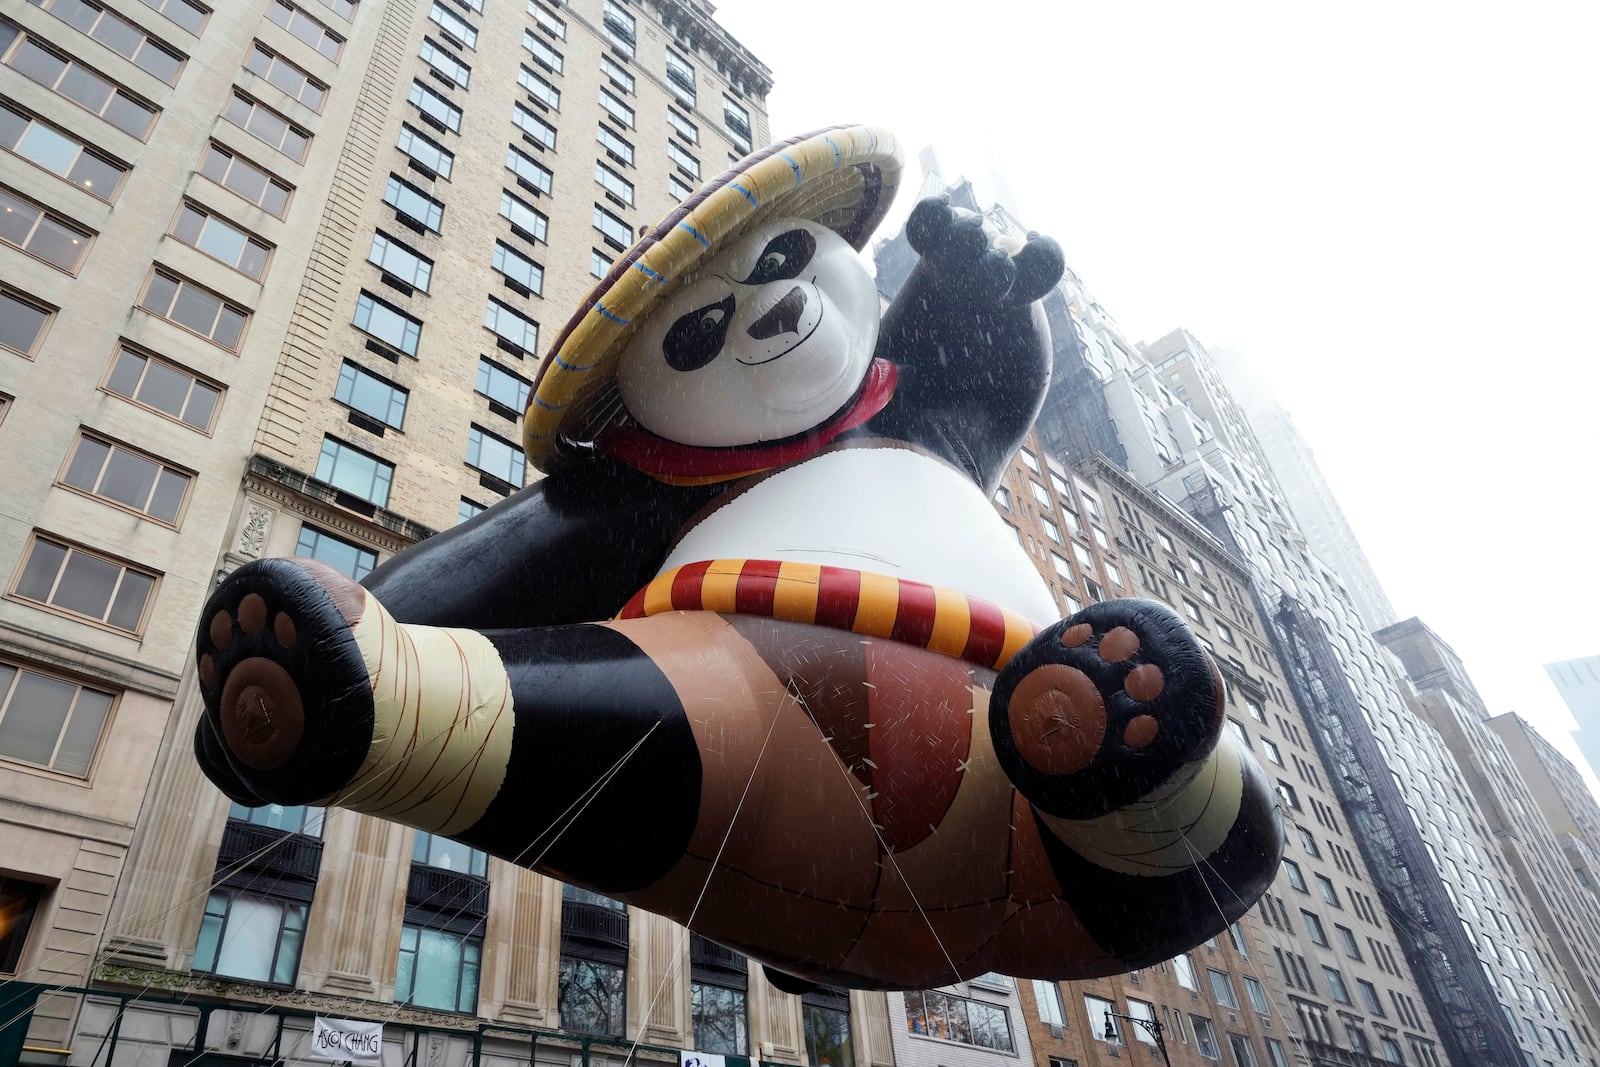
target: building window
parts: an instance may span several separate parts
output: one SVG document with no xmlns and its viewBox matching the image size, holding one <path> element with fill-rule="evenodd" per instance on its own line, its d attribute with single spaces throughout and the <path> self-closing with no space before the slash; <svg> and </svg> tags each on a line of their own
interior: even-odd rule
<svg viewBox="0 0 1600 1067">
<path fill-rule="evenodd" d="M 699 134 L 697 125 L 669 106 L 667 110 L 668 121 L 678 136 L 690 144 L 695 145 L 699 144 Z"/>
<path fill-rule="evenodd" d="M 418 56 L 448 80 L 463 88 L 468 88 L 471 75 L 471 67 L 429 37 L 424 37 Z"/>
<path fill-rule="evenodd" d="M 1270 762 L 1278 766 L 1284 766 L 1281 752 L 1276 744 L 1270 740 L 1265 738 L 1260 738 L 1261 743 Z"/>
<path fill-rule="evenodd" d="M 1191 992 L 1198 992 L 1197 977 L 1190 959 L 1187 954 L 1180 954 L 1172 959 L 1175 975 L 1180 985 Z"/>
<path fill-rule="evenodd" d="M 476 49 L 478 30 L 437 0 L 433 1 L 429 18 L 449 36 L 471 49 Z"/>
<path fill-rule="evenodd" d="M 1285 858 L 1282 862 L 1283 871 L 1292 887 L 1302 892 L 1309 892 L 1301 869 L 1296 862 Z"/>
<path fill-rule="evenodd" d="M 0 758 L 17 761 L 79 778 L 87 777 L 114 699 L 112 694 L 0 660 Z M 0 973 L 11 969 L 5 966 L 9 943 L 0 940 Z M 0 878 L 0 901 L 6 898 L 6 879 Z M 0 920 L 7 917 L 6 909 L 0 906 Z M 5 936 L 4 922 L 0 922 L 0 938 Z"/>
<path fill-rule="evenodd" d="M 626 960 L 628 937 L 627 908 L 618 901 L 566 883 L 563 887 L 561 952 L 558 975 L 558 1008 L 561 1028 L 569 1031 L 600 1036 L 622 1036 L 626 1020 Z"/>
<path fill-rule="evenodd" d="M 320 452 L 315 478 L 336 488 L 380 507 L 386 507 L 394 473 L 394 465 L 331 436 L 325 436 Z"/>
<path fill-rule="evenodd" d="M 470 430 L 466 461 L 468 465 L 505 483 L 520 487 L 524 483 L 526 456 L 521 448 L 473 424 Z"/>
<path fill-rule="evenodd" d="M 396 429 L 402 429 L 408 400 L 407 390 L 347 359 L 343 362 L 334 396 L 335 400 L 360 413 Z"/>
<path fill-rule="evenodd" d="M 305 71 L 256 41 L 245 65 L 247 70 L 262 78 L 300 103 L 317 112 L 321 111 L 329 87 L 324 83 L 312 77 Z"/>
<path fill-rule="evenodd" d="M 611 269 L 614 259 L 610 256 L 592 248 L 590 265 L 591 275 L 598 279 L 603 279 Z"/>
<path fill-rule="evenodd" d="M 444 837 L 422 831 L 415 833 L 412 863 L 467 874 L 480 878 L 487 878 L 487 855 L 482 851 Z"/>
<path fill-rule="evenodd" d="M 1065 1028 L 1064 1007 L 1061 999 L 1059 987 L 1056 983 L 1033 979 L 1032 986 L 1040 1020 L 1050 1027 Z"/>
<path fill-rule="evenodd" d="M 691 177 L 697 180 L 701 177 L 700 164 L 698 160 L 675 142 L 669 139 L 667 147 L 667 155 L 673 163 Z"/>
<path fill-rule="evenodd" d="M 484 326 L 521 352 L 532 353 L 537 349 L 539 324 L 492 297 L 487 299 Z"/>
<path fill-rule="evenodd" d="M 1199 1016 L 1189 1015 L 1190 1024 L 1195 1040 L 1196 1049 L 1203 1058 L 1214 1060 L 1220 1060 L 1220 1053 L 1215 1034 L 1210 1019 Z"/>
<path fill-rule="evenodd" d="M 692 107 L 696 100 L 696 72 L 691 64 L 669 47 L 666 51 L 665 72 L 673 90 L 685 103 Z"/>
<path fill-rule="evenodd" d="M 295 552 L 295 557 L 316 559 L 333 567 L 356 581 L 364 579 L 376 566 L 377 554 L 373 551 L 337 537 L 308 524 L 302 524 Z"/>
<path fill-rule="evenodd" d="M 595 166 L 595 180 L 605 191 L 608 196 L 625 206 L 634 207 L 634 184 L 603 163 L 597 162 Z"/>
<path fill-rule="evenodd" d="M 749 152 L 752 146 L 752 137 L 749 114 L 745 108 L 726 94 L 723 96 L 724 114 L 724 124 L 733 141 L 745 152 Z"/>
<path fill-rule="evenodd" d="M 608 55 L 602 54 L 600 62 L 601 71 L 615 87 L 627 93 L 631 94 L 635 93 L 636 83 L 634 76 L 624 67 Z"/>
<path fill-rule="evenodd" d="M 235 90 L 231 97 L 225 115 L 227 121 L 251 134 L 268 145 L 296 162 L 303 162 L 312 134 L 290 122 L 286 117 L 261 104 L 242 92 Z"/>
<path fill-rule="evenodd" d="M 125 343 L 120 346 L 109 371 L 104 386 L 107 391 L 206 433 L 210 432 L 218 409 L 222 389 L 164 360 L 139 352 Z"/>
<path fill-rule="evenodd" d="M 514 229 L 525 235 L 529 241 L 546 241 L 548 221 L 545 215 L 520 198 L 503 189 L 500 202 L 500 214 L 510 222 Z"/>
<path fill-rule="evenodd" d="M 1296 791 L 1293 786 L 1279 779 L 1277 785 L 1279 795 L 1289 807 L 1296 811 L 1303 810 Z M 1296 887 L 1303 889 L 1303 885 Z"/>
<path fill-rule="evenodd" d="M 1374 1016 L 1385 1017 L 1385 1011 L 1381 1000 L 1373 983 L 1363 979 L 1357 979 L 1356 983 L 1366 1007 Z"/>
<path fill-rule="evenodd" d="M 209 10 L 190 0 L 141 0 L 146 6 L 162 14 L 168 19 L 195 36 L 199 35 L 209 14 Z"/>
<path fill-rule="evenodd" d="M 33 256 L 71 275 L 75 276 L 94 234 L 5 189 L 0 187 L 0 240 Z"/>
<path fill-rule="evenodd" d="M 453 176 L 454 153 L 408 124 L 402 124 L 396 147 L 408 155 L 411 160 L 429 174 L 439 179 L 448 180 Z"/>
<path fill-rule="evenodd" d="M 15 975 L 21 970 L 22 954 L 27 942 L 31 926 L 42 902 L 47 887 L 41 884 L 0 877 L 0 974 Z"/>
<path fill-rule="evenodd" d="M 1059 527 L 1054 522 L 1047 518 L 1041 518 L 1040 523 L 1048 538 L 1053 542 L 1059 545 L 1064 543 Z"/>
<path fill-rule="evenodd" d="M 9 106 L 0 104 L 0 146 L 107 202 L 113 200 L 128 167 L 96 152 L 75 137 Z"/>
<path fill-rule="evenodd" d="M 239 803 L 232 803 L 229 812 L 229 820 L 262 826 L 293 834 L 301 834 L 312 837 L 322 836 L 326 813 L 324 808 L 316 806 L 288 806 L 276 804 L 269 804 L 251 809 Z"/>
<path fill-rule="evenodd" d="M 1334 968 L 1327 965 L 1322 965 L 1322 970 L 1331 995 L 1337 1002 L 1348 1005 L 1352 1002 L 1341 972 Z"/>
<path fill-rule="evenodd" d="M 457 525 L 464 523 L 486 510 L 486 506 L 464 497 L 459 500 Z"/>
<path fill-rule="evenodd" d="M 694 188 L 680 178 L 674 173 L 668 173 L 668 179 L 669 193 L 673 198 L 681 203 L 686 201 L 694 195 Z"/>
<path fill-rule="evenodd" d="M 635 113 L 633 108 L 624 103 L 614 93 L 603 87 L 599 91 L 599 97 L 602 108 L 615 119 L 627 127 L 632 128 L 635 124 Z"/>
<path fill-rule="evenodd" d="M 269 245 L 216 215 L 190 202 L 184 202 L 172 229 L 172 235 L 180 241 L 258 281 L 262 280 L 271 252 Z"/>
<path fill-rule="evenodd" d="M 610 157 L 626 165 L 634 165 L 634 147 L 602 124 L 598 128 L 597 139 Z"/>
<path fill-rule="evenodd" d="M 1336 924 L 1336 930 L 1344 952 L 1348 957 L 1359 961 L 1363 958 L 1353 933 L 1348 927 Z"/>
<path fill-rule="evenodd" d="M 267 15 L 273 22 L 289 31 L 293 35 L 316 50 L 328 59 L 337 60 L 344 41 L 320 22 L 285 0 L 275 0 Z"/>
<path fill-rule="evenodd" d="M 238 352 L 250 314 L 249 310 L 232 304 L 220 296 L 158 267 L 153 273 L 140 303 L 142 308 L 181 327 L 198 334 L 232 352 Z"/>
<path fill-rule="evenodd" d="M 482 940 L 406 923 L 403 927 L 395 981 L 395 1001 L 404 1005 L 454 1012 L 470 1013 L 476 1009 Z"/>
<path fill-rule="evenodd" d="M 1114 1012 L 1116 1007 L 1114 1002 L 1094 995 L 1084 994 L 1085 1007 L 1089 1022 L 1089 1032 L 1096 1041 L 1106 1042 L 1108 1026 L 1115 1039 L 1120 1040 L 1120 1023 L 1109 1015 Z"/>
<path fill-rule="evenodd" d="M 1312 912 L 1302 909 L 1303 922 L 1314 943 L 1323 946 L 1328 946 L 1329 942 L 1319 916 Z"/>
<path fill-rule="evenodd" d="M 544 78 L 525 66 L 519 66 L 518 83 L 537 101 L 552 109 L 559 110 L 561 95 L 560 90 Z"/>
<path fill-rule="evenodd" d="M 1406 1062 L 1402 1051 L 1398 1043 L 1388 1036 L 1379 1036 L 1379 1042 L 1380 1052 L 1384 1060 L 1393 1064 L 1402 1064 Z"/>
<path fill-rule="evenodd" d="M 1243 979 L 1252 1008 L 1261 1015 L 1270 1015 L 1270 1005 L 1262 983 L 1254 977 L 1246 975 Z"/>
<path fill-rule="evenodd" d="M 428 292 L 430 286 L 433 261 L 394 238 L 380 231 L 376 231 L 369 252 L 369 261 L 394 278 L 424 293 Z"/>
<path fill-rule="evenodd" d="M 602 29 L 608 41 L 621 52 L 630 58 L 634 55 L 636 38 L 636 25 L 634 17 L 616 0 L 604 0 Z"/>
<path fill-rule="evenodd" d="M 552 150 L 556 148 L 557 140 L 557 131 L 555 127 L 542 119 L 518 102 L 514 107 L 514 124 L 524 132 L 526 138 L 541 146 Z"/>
<path fill-rule="evenodd" d="M 1135 1019 L 1153 1023 L 1158 1022 L 1154 1006 L 1148 1002 L 1128 997 L 1128 1014 Z M 1153 1048 L 1155 1044 L 1155 1038 L 1150 1029 L 1143 1026 L 1135 1025 L 1131 1029 L 1134 1039 Z"/>
<path fill-rule="evenodd" d="M 1252 1046 L 1247 1036 L 1235 1033 L 1229 1032 L 1228 1037 L 1230 1048 L 1235 1061 L 1236 1067 L 1257 1067 L 1257 1060 Z"/>
<path fill-rule="evenodd" d="M 1297 826 L 1296 828 L 1302 848 L 1307 854 L 1313 857 L 1320 857 L 1320 852 L 1314 836 L 1304 826 Z"/>
<path fill-rule="evenodd" d="M 209 895 L 192 963 L 196 972 L 286 986 L 294 985 L 303 943 L 307 909 L 305 905 L 242 892 L 219 890 Z"/>
<path fill-rule="evenodd" d="M 1315 878 L 1318 884 L 1320 893 L 1324 901 L 1336 907 L 1341 907 L 1337 891 L 1330 879 L 1323 875 L 1316 873 Z"/>
<path fill-rule="evenodd" d="M 391 174 L 388 178 L 383 199 L 385 203 L 394 208 L 401 217 L 436 233 L 440 232 L 444 207 L 443 203 L 395 175 Z"/>
<path fill-rule="evenodd" d="M 801 996 L 802 1014 L 807 1055 L 812 1067 L 854 1067 L 851 1037 L 849 999 L 847 991 L 830 987 L 819 987 Z"/>
<path fill-rule="evenodd" d="M 124 446 L 81 433 L 58 483 L 172 526 L 176 525 L 192 480 L 192 474 Z"/>
<path fill-rule="evenodd" d="M 46 306 L 19 292 L 5 287 L 0 282 L 0 345 L 27 358 L 33 358 L 56 309 Z"/>
<path fill-rule="evenodd" d="M 412 356 L 417 354 L 422 322 L 399 309 L 363 290 L 359 296 L 352 323 L 357 328 L 393 348 Z"/>
<path fill-rule="evenodd" d="M 592 214 L 593 226 L 602 236 L 608 244 L 620 251 L 626 249 L 632 240 L 631 228 L 623 220 L 598 205 L 594 205 Z"/>
<path fill-rule="evenodd" d="M 1237 1011 L 1239 1004 L 1228 973 L 1208 967 L 1208 977 L 1213 995 L 1214 1003 Z"/>
<path fill-rule="evenodd" d="M 543 276 L 543 269 L 539 264 L 502 242 L 497 241 L 493 255 L 493 267 L 526 294 L 542 294 Z"/>
<path fill-rule="evenodd" d="M 564 20 L 547 10 L 539 3 L 529 3 L 528 10 L 540 27 L 558 39 L 565 39 L 567 30 L 566 24 Z"/>
<path fill-rule="evenodd" d="M 745 1056 L 748 1048 L 748 1015 L 747 1004 L 748 964 L 744 956 L 691 933 L 691 1011 L 694 1045 L 697 1051 L 721 1055 Z"/>
<path fill-rule="evenodd" d="M 35 533 L 24 555 L 24 562 L 12 593 L 19 598 L 94 621 L 131 634 L 139 634 L 159 576 L 110 557 L 56 541 Z"/>
<path fill-rule="evenodd" d="M 531 389 L 531 382 L 506 370 L 486 357 L 480 356 L 476 385 L 476 391 L 508 410 L 518 415 L 525 409 Z"/>
<path fill-rule="evenodd" d="M 199 171 L 211 180 L 279 218 L 284 217 L 292 188 L 256 166 L 215 143 L 209 143 L 201 163 Z"/>
<path fill-rule="evenodd" d="M 938 991 L 909 991 L 904 994 L 906 1007 L 906 1024 L 911 1033 L 1007 1052 L 1014 1051 L 1008 1013 L 1003 1006 Z"/>
<path fill-rule="evenodd" d="M 408 96 L 408 101 L 420 111 L 425 121 L 431 121 L 434 125 L 459 134 L 463 113 L 461 109 L 453 105 L 450 101 L 419 81 L 414 81 Z"/>
<path fill-rule="evenodd" d="M 520 183 L 530 187 L 548 196 L 552 190 L 553 172 L 520 150 L 512 146 L 507 147 L 506 167 L 516 175 Z"/>
<path fill-rule="evenodd" d="M 528 51 L 536 63 L 555 73 L 562 73 L 564 66 L 564 56 L 542 39 L 529 32 L 525 31 L 523 39 L 524 48 Z"/>
<path fill-rule="evenodd" d="M 77 104 L 121 130 L 141 140 L 145 139 L 158 110 L 104 76 L 75 60 L 46 47 L 15 24 L 0 21 L 0 56 L 4 56 L 5 64 L 36 83 Z"/>
</svg>

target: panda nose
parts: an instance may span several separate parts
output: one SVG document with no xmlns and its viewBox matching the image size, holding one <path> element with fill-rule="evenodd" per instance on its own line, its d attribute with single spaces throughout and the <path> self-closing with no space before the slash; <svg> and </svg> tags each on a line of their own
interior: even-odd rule
<svg viewBox="0 0 1600 1067">
<path fill-rule="evenodd" d="M 806 296 L 801 287 L 795 286 L 770 310 L 747 328 L 747 334 L 754 340 L 765 340 L 782 333 L 798 331 L 800 319 L 806 305 Z"/>
</svg>

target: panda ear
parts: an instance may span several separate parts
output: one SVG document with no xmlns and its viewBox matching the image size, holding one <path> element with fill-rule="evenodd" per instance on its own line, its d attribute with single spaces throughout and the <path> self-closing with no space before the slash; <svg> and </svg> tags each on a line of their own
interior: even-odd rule
<svg viewBox="0 0 1600 1067">
<path fill-rule="evenodd" d="M 703 306 L 679 317 L 666 332 L 662 344 L 663 356 L 670 367 L 681 372 L 697 370 L 713 361 L 721 351 L 736 307 L 735 297 L 731 294 L 721 301 Z"/>
</svg>

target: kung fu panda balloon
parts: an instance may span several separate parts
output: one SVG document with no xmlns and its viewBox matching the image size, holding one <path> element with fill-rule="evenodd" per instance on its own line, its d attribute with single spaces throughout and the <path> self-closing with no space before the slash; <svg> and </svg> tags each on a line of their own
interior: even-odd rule
<svg viewBox="0 0 1600 1067">
<path fill-rule="evenodd" d="M 359 585 L 314 560 L 261 560 L 234 571 L 213 595 L 198 626 L 198 671 L 206 707 L 195 741 L 200 762 L 222 791 L 244 804 L 323 802 L 398 820 L 670 917 L 791 977 L 860 988 L 927 988 L 990 971 L 1055 980 L 1128 971 L 1189 948 L 1244 913 L 1271 880 L 1282 850 L 1279 817 L 1263 772 L 1223 732 L 1223 682 L 1195 636 L 1161 604 L 1107 601 L 1060 621 L 1047 589 L 989 498 L 1042 403 L 1051 359 L 1037 302 L 1064 270 L 1057 245 L 1039 236 L 1008 252 L 940 199 L 918 204 L 907 227 L 920 263 L 886 312 L 857 253 L 887 210 L 900 173 L 896 146 L 883 130 L 835 127 L 761 150 L 707 185 L 635 245 L 597 286 L 547 355 L 524 420 L 524 448 L 547 477 L 466 523 L 394 557 Z"/>
</svg>

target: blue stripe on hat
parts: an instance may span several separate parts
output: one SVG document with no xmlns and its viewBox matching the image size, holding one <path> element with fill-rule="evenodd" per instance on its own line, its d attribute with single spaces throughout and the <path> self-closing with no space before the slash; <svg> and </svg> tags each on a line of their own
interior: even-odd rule
<svg viewBox="0 0 1600 1067">
<path fill-rule="evenodd" d="M 633 266 L 647 275 L 651 280 L 663 285 L 668 283 L 668 279 L 659 273 L 653 270 L 641 262 L 635 261 Z"/>
<path fill-rule="evenodd" d="M 681 222 L 677 225 L 688 232 L 708 250 L 712 249 L 712 242 L 696 229 L 685 222 Z"/>
<path fill-rule="evenodd" d="M 831 137 L 825 137 L 824 140 L 828 143 L 832 150 L 834 155 L 834 165 L 837 169 L 841 164 L 841 155 L 839 147 Z"/>
<path fill-rule="evenodd" d="M 622 326 L 630 325 L 630 321 L 622 318 L 611 312 L 602 305 L 596 302 L 595 308 L 601 315 L 610 321 Z"/>
<path fill-rule="evenodd" d="M 752 205 L 759 208 L 759 203 L 752 193 L 745 187 L 737 183 L 730 183 L 731 187 L 741 192 Z"/>
<path fill-rule="evenodd" d="M 784 153 L 780 153 L 780 157 L 786 161 L 790 166 L 794 174 L 797 184 L 800 184 L 803 180 L 800 166 L 792 157 Z"/>
<path fill-rule="evenodd" d="M 570 406 L 570 402 L 559 405 L 551 404 L 545 401 L 537 395 L 534 395 L 532 399 L 536 405 L 547 410 L 558 411 Z M 547 436 L 544 434 L 535 434 L 534 436 Z"/>
<path fill-rule="evenodd" d="M 558 354 L 553 357 L 557 365 L 564 370 L 571 372 L 584 372 L 592 369 L 598 364 L 582 365 L 576 365 L 568 363 Z"/>
</svg>

